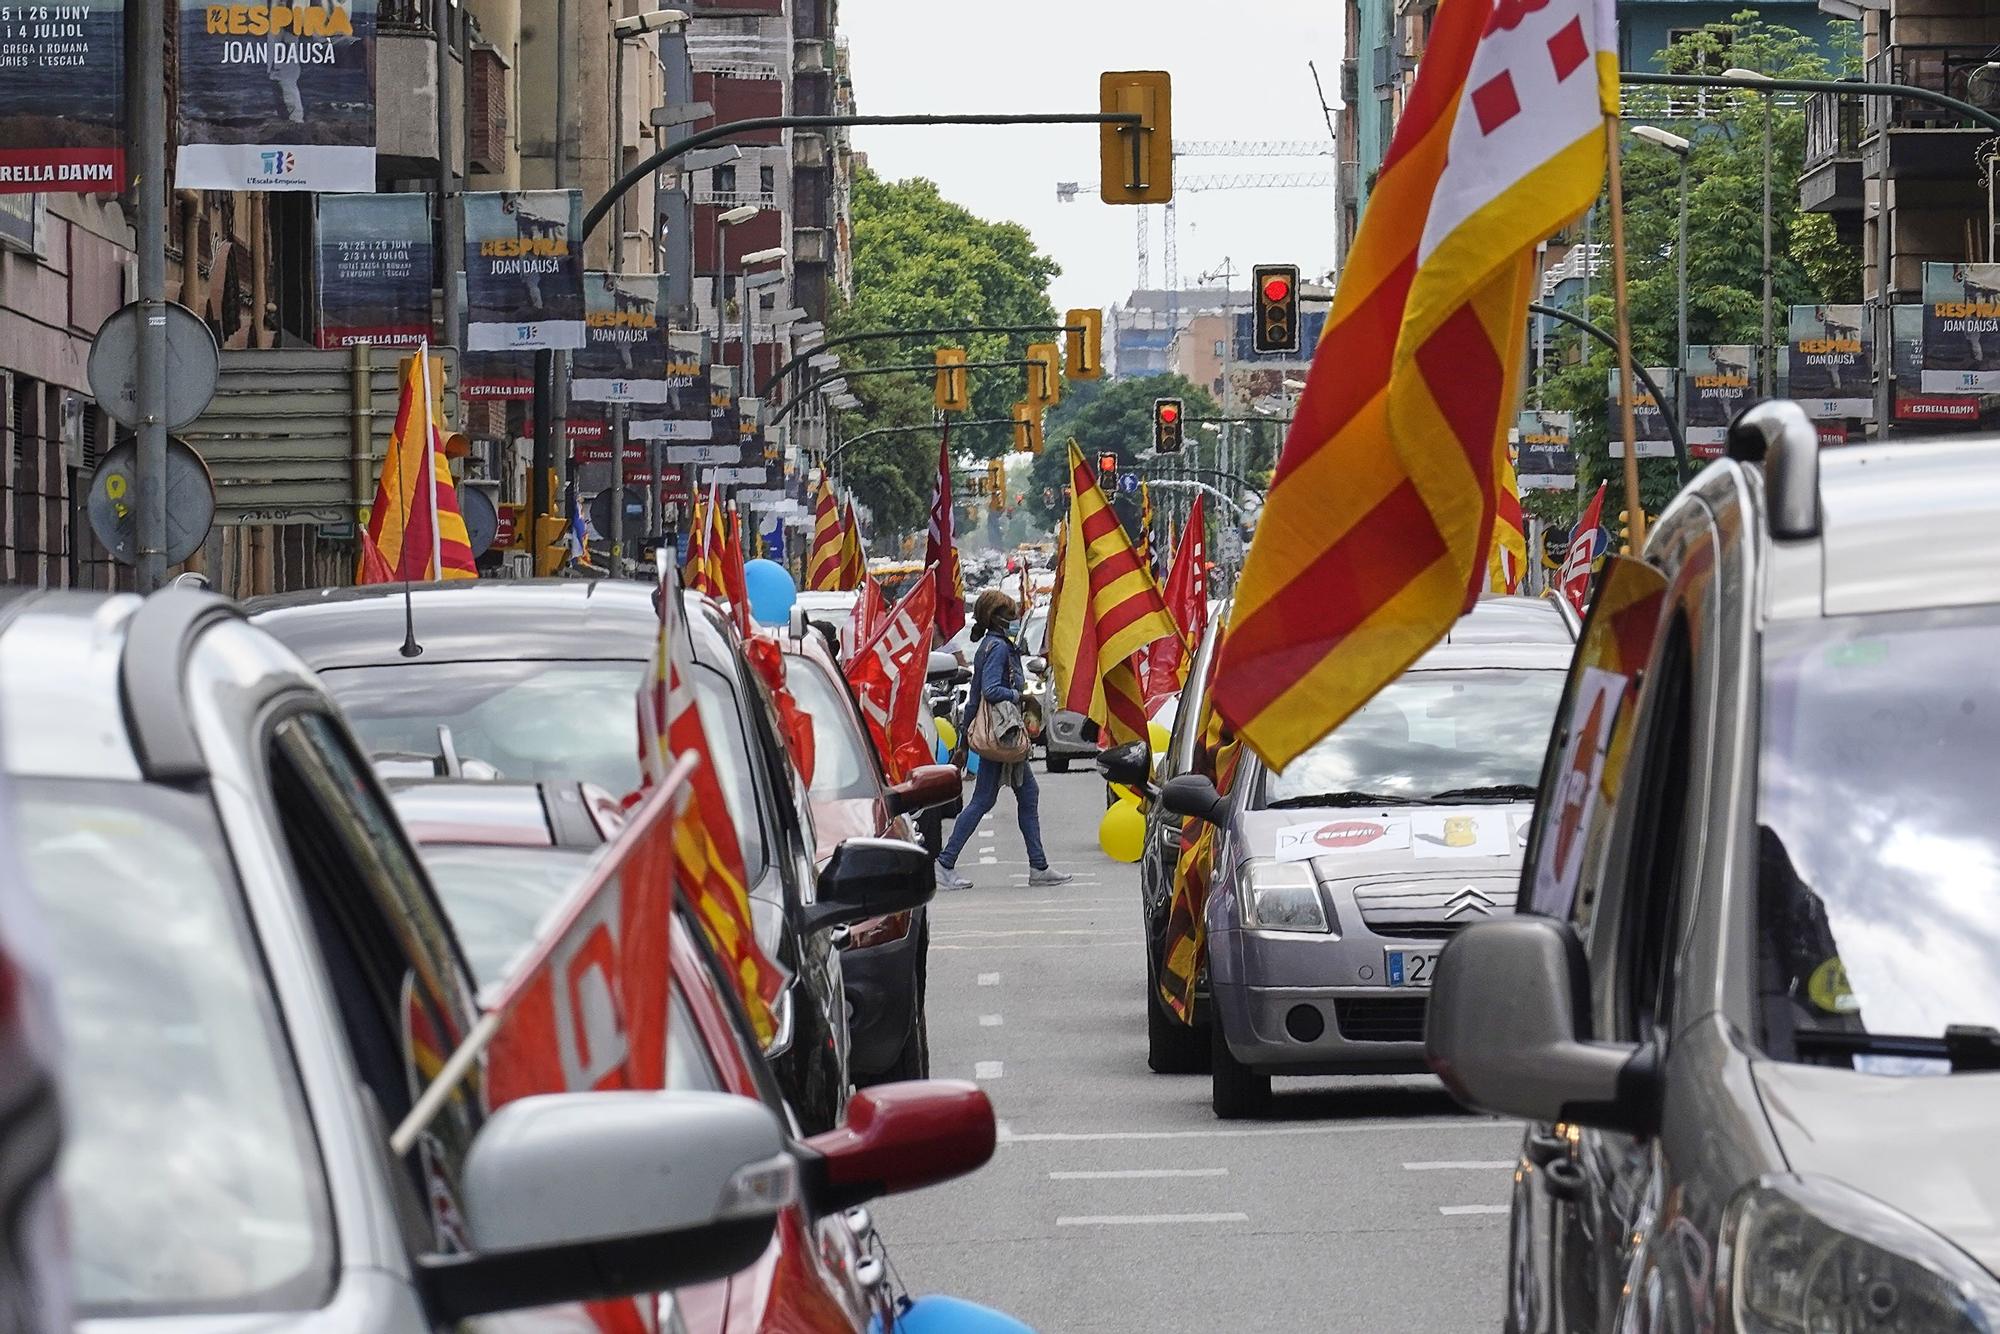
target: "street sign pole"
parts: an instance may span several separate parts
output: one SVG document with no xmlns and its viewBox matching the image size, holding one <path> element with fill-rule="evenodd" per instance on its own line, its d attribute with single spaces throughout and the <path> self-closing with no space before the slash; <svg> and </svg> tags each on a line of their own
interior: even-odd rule
<svg viewBox="0 0 2000 1334">
<path fill-rule="evenodd" d="M 165 379 L 167 344 L 165 300 L 166 184 L 165 176 L 166 112 L 164 89 L 164 7 L 144 2 L 138 6 L 132 113 L 136 150 L 136 250 L 140 323 L 137 353 L 137 587 L 142 594 L 156 590 L 165 582 L 167 433 L 165 417 Z"/>
<path fill-rule="evenodd" d="M 627 425 L 627 404 L 620 402 L 611 406 L 612 493 L 614 500 L 609 513 L 610 574 L 613 579 L 623 575 L 625 545 L 625 489 L 626 477 L 624 454 Z"/>
</svg>

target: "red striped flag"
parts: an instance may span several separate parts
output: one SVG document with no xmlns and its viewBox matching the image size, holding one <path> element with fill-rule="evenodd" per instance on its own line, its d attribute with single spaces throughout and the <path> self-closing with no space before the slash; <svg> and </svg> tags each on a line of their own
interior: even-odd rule
<svg viewBox="0 0 2000 1334">
<path fill-rule="evenodd" d="M 443 448 L 442 415 L 442 370 L 423 347 L 402 362 L 397 416 L 371 509 L 357 584 L 477 578 L 474 560 Z"/>
<path fill-rule="evenodd" d="M 843 531 L 839 504 L 828 479 L 822 475 L 814 501 L 814 531 L 806 565 L 806 587 L 813 591 L 837 591 L 840 587 Z"/>
<path fill-rule="evenodd" d="M 966 624 L 966 607 L 962 572 L 955 543 L 949 429 L 948 424 L 940 443 L 938 478 L 931 505 L 925 559 L 937 584 L 934 620 L 937 638 L 942 642 L 953 638 Z"/>
</svg>

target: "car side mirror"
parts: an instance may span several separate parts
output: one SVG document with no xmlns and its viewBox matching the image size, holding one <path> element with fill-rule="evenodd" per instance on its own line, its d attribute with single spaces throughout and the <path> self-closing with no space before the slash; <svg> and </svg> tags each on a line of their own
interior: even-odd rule
<svg viewBox="0 0 2000 1334">
<path fill-rule="evenodd" d="M 804 929 L 809 933 L 852 924 L 871 918 L 915 910 L 930 901 L 936 889 L 930 855 L 922 848 L 900 840 L 873 838 L 850 838 L 839 843 L 818 876 L 816 901 L 802 908 Z"/>
<path fill-rule="evenodd" d="M 882 1196 L 914 1190 L 969 1173 L 990 1160 L 996 1144 L 996 1124 L 991 1104 L 981 1088 L 963 1081 L 927 1080 L 874 1086 L 857 1092 L 847 1105 L 844 1125 L 805 1141 L 802 1147 L 802 1189 L 815 1215 L 824 1216 Z"/>
<path fill-rule="evenodd" d="M 898 815 L 921 810 L 948 802 L 962 793 L 962 778 L 955 766 L 934 764 L 916 767 L 904 781 L 888 787 L 885 796 L 891 814 Z"/>
<path fill-rule="evenodd" d="M 1148 786 L 1152 777 L 1150 747 L 1146 740 L 1134 740 L 1101 751 L 1096 758 L 1096 766 L 1108 781 L 1138 787 Z"/>
<path fill-rule="evenodd" d="M 1588 971 L 1579 939 L 1569 923 L 1525 913 L 1464 928 L 1453 937 L 1438 961 L 1428 1010 L 1426 1060 L 1455 1098 L 1476 1110 L 1544 1122 L 1564 1121 L 1643 1136 L 1656 1128 L 1658 1095 L 1654 1048 L 1591 1040 L 1588 1006 Z"/>
<path fill-rule="evenodd" d="M 1202 774 L 1188 773 L 1170 778 L 1160 789 L 1161 804 L 1170 813 L 1185 817 L 1193 817 L 1218 826 L 1226 823 L 1230 801 L 1218 792 L 1212 780 Z"/>
<path fill-rule="evenodd" d="M 783 1123 L 759 1101 L 710 1092 L 616 1092 L 535 1095 L 506 1104 L 489 1118 L 467 1153 L 460 1193 L 471 1251 L 422 1257 L 419 1280 L 431 1305 L 448 1323 L 484 1314 L 566 1303 L 633 1297 L 722 1278 L 755 1262 L 769 1247 L 779 1211 L 798 1195 L 798 1170 Z"/>
</svg>

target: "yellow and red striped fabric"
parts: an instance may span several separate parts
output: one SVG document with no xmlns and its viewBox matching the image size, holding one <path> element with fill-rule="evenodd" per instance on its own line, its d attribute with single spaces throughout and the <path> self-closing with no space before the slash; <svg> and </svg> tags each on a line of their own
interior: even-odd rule
<svg viewBox="0 0 2000 1334">
<path fill-rule="evenodd" d="M 725 598 L 729 602 L 733 620 L 740 634 L 747 639 L 753 630 L 748 601 L 743 532 L 740 513 L 732 502 L 729 512 L 722 559 L 722 577 Z"/>
<path fill-rule="evenodd" d="M 1516 592 L 1526 568 L 1527 552 L 1525 525 L 1517 472 L 1509 450 L 1503 447 L 1498 457 L 1500 472 L 1496 493 L 1496 509 L 1488 569 L 1488 585 L 1491 591 L 1509 594 Z"/>
<path fill-rule="evenodd" d="M 1441 0 L 1412 92 L 1360 226 L 1239 585 L 1216 687 L 1216 704 L 1249 746 L 1279 768 L 1338 724 L 1440 638 L 1483 586 L 1507 426 L 1513 415 L 1536 244 L 1589 206 L 1603 175 L 1605 115 L 1617 107 L 1611 0 Z"/>
<path fill-rule="evenodd" d="M 356 584 L 477 578 L 474 558 L 443 449 L 442 414 L 442 366 L 423 349 L 402 361 L 397 416 L 371 508 L 361 560 L 356 575 Z"/>
<path fill-rule="evenodd" d="M 689 544 L 683 566 L 683 582 L 689 591 L 712 595 L 716 590 L 710 587 L 708 578 L 709 562 L 707 552 L 709 521 L 702 494 L 697 490 L 693 498 L 689 524 Z"/>
<path fill-rule="evenodd" d="M 842 514 L 842 539 L 838 588 L 844 590 L 858 589 L 866 574 L 866 559 L 858 521 L 855 512 L 853 501 L 850 497 L 844 504 Z"/>
<path fill-rule="evenodd" d="M 1089 717 L 1115 742 L 1147 735 L 1143 699 L 1131 658 L 1156 640 L 1178 633 L 1151 572 L 1144 565 L 1116 514 L 1110 507 L 1075 442 L 1069 448 L 1071 490 L 1068 522 L 1049 621 L 1050 659 L 1055 675 L 1058 707 Z"/>
<path fill-rule="evenodd" d="M 822 475 L 814 503 L 814 532 L 806 564 L 806 587 L 813 591 L 837 591 L 840 587 L 844 537 L 840 507 L 828 479 Z"/>
<path fill-rule="evenodd" d="M 728 518 L 719 494 L 719 484 L 711 483 L 707 512 L 707 532 L 704 545 L 704 578 L 709 596 L 725 600 L 729 593 L 726 570 L 728 531 Z"/>
<path fill-rule="evenodd" d="M 1180 822 L 1180 849 L 1174 866 L 1170 900 L 1162 947 L 1162 964 L 1157 981 L 1161 1002 L 1184 1023 L 1192 1023 L 1196 981 L 1205 964 L 1206 944 L 1205 908 L 1215 869 L 1220 831 L 1213 823 L 1185 816 Z M 1241 744 L 1215 709 L 1212 689 L 1205 694 L 1193 771 L 1209 777 L 1223 795 L 1231 791 L 1241 752 Z M 1209 666 L 1211 682 L 1220 655 L 1212 655 Z"/>
</svg>

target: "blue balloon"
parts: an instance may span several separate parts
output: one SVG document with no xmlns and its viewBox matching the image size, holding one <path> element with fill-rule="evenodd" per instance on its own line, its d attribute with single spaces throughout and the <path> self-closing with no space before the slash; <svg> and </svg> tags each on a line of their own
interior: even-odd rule
<svg viewBox="0 0 2000 1334">
<path fill-rule="evenodd" d="M 1030 1326 L 1006 1314 L 957 1298 L 934 1294 L 913 1299 L 903 1308 L 895 1322 L 896 1334 L 1035 1334 Z M 881 1320 L 877 1317 L 871 1320 L 871 1334 L 882 1334 Z"/>
<path fill-rule="evenodd" d="M 746 589 L 752 615 L 755 620 L 765 625 L 784 625 L 788 623 L 796 601 L 797 589 L 792 577 L 782 565 L 770 560 L 761 558 L 746 562 L 744 569 Z"/>
</svg>

